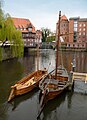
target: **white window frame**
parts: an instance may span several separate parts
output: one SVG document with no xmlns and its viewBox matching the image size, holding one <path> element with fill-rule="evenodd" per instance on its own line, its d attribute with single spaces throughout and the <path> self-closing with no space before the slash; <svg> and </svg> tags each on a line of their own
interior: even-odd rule
<svg viewBox="0 0 87 120">
<path fill-rule="evenodd" d="M 81 31 L 81 28 L 78 30 Z"/>
<path fill-rule="evenodd" d="M 87 25 L 83 24 L 84 27 Z"/>
<path fill-rule="evenodd" d="M 81 32 L 79 32 L 79 35 L 81 35 Z"/>
<path fill-rule="evenodd" d="M 85 28 L 83 28 L 83 31 L 85 31 Z"/>
<path fill-rule="evenodd" d="M 83 24 L 79 24 L 79 27 L 83 26 L 81 25 Z"/>
</svg>

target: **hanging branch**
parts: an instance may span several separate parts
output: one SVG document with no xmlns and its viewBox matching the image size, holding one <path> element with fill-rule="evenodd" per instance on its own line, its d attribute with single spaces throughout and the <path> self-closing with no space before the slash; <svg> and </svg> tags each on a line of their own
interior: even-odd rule
<svg viewBox="0 0 87 120">
<path fill-rule="evenodd" d="M 14 25 L 13 21 L 9 14 L 4 15 L 2 10 L 1 7 L 1 0 L 0 2 L 0 41 L 2 44 L 0 47 L 0 49 L 5 46 L 7 41 L 8 41 L 10 45 L 10 49 L 13 57 L 18 57 L 23 56 L 24 50 L 24 44 L 22 38 L 22 34 L 18 29 L 17 31 Z M 0 52 L 1 55 L 3 53 L 1 52 Z M 1 61 L 1 56 L 0 59 Z"/>
</svg>

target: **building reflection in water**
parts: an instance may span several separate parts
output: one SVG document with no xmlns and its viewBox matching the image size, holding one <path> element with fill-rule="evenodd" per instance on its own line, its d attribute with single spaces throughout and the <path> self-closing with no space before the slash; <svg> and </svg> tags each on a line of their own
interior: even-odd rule
<svg viewBox="0 0 87 120">
<path fill-rule="evenodd" d="M 26 75 L 36 70 L 36 63 L 37 59 L 36 52 L 32 51 L 27 55 L 20 59 L 15 59 L 7 61 L 0 63 L 0 119 L 7 120 L 11 120 L 15 115 L 14 119 L 19 120 L 18 116 L 19 117 L 20 115 L 23 120 L 24 118 L 24 114 L 27 115 L 27 119 L 30 119 L 35 120 L 33 119 L 37 116 L 37 112 L 38 102 L 37 104 L 38 98 L 38 94 L 37 90 L 23 96 L 17 98 L 13 101 L 13 105 L 7 103 L 8 96 L 9 94 L 11 84 L 12 85 Z M 72 107 L 75 105 L 75 109 L 76 107 L 78 109 L 79 106 L 81 106 L 78 101 L 77 95 L 75 95 L 75 90 L 74 92 L 65 94 L 65 93 L 56 99 L 52 101 L 49 102 L 44 109 L 42 119 L 44 120 L 48 119 L 48 120 L 52 119 L 58 120 L 60 115 L 61 119 L 59 120 L 63 119 L 65 120 L 65 118 L 63 117 L 66 117 L 67 119 L 68 120 L 68 115 L 69 110 L 71 110 L 71 114 L 70 114 L 72 118 L 76 116 L 72 116 L 74 112 Z M 59 51 L 59 64 L 62 64 L 63 62 L 64 67 L 69 71 L 70 71 L 72 66 L 71 63 L 74 57 L 76 61 L 76 71 L 79 72 L 86 72 L 87 74 L 87 66 L 86 61 L 87 63 L 87 57 L 86 52 L 67 52 L 63 51 L 61 56 L 61 51 Z M 39 63 L 40 69 L 45 68 L 43 67 L 49 68 L 49 72 L 53 69 L 55 68 L 55 51 L 53 50 L 40 50 Z M 87 107 L 83 104 L 86 104 L 87 102 L 83 98 L 87 99 L 85 95 L 78 95 L 79 96 L 79 100 L 82 100 L 81 103 L 84 107 L 80 108 L 84 111 L 84 115 L 87 109 Z M 16 109 L 19 108 L 19 112 L 18 110 L 16 113 L 14 109 Z M 74 99 L 75 103 L 71 101 Z M 79 112 L 83 112 L 80 109 L 79 110 Z M 78 113 L 78 111 L 74 111 L 76 112 L 77 115 Z M 79 104 L 75 104 L 76 101 Z M 14 111 L 15 112 L 12 112 L 12 108 Z M 25 113 L 22 115 L 21 112 Z M 62 113 L 64 115 L 66 116 L 62 116 Z M 29 114 L 26 113 L 28 111 Z M 51 63 L 51 65 L 48 64 Z M 32 112 L 33 110 L 35 112 Z M 19 116 L 16 115 L 19 114 Z M 27 101 L 29 102 L 24 102 Z M 75 87 L 77 87 L 76 85 Z M 29 103 L 29 107 L 28 105 Z M 26 110 L 27 107 L 27 111 Z M 31 110 L 32 107 L 32 111 Z M 79 117 L 78 115 L 77 117 Z"/>
</svg>

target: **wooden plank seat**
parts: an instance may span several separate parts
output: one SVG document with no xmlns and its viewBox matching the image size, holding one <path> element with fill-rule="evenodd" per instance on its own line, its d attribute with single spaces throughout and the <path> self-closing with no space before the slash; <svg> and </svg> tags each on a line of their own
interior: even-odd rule
<svg viewBox="0 0 87 120">
<path fill-rule="evenodd" d="M 34 78 L 33 76 L 29 81 L 25 82 L 25 84 L 21 85 L 23 84 L 18 84 L 16 89 L 21 89 L 29 86 L 34 84 L 35 83 Z"/>
</svg>

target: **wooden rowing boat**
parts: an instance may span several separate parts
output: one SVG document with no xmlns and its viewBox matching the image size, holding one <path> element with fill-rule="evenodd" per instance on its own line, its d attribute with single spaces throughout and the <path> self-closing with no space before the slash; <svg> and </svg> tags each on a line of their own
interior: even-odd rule
<svg viewBox="0 0 87 120">
<path fill-rule="evenodd" d="M 48 101 L 53 99 L 57 97 L 59 95 L 69 87 L 71 83 L 69 77 L 69 76 L 65 68 L 61 67 L 58 67 L 58 71 L 56 79 L 55 76 L 55 69 L 45 76 L 46 77 L 42 79 L 39 84 L 40 92 L 39 96 L 40 108 L 39 113 L 37 118 L 39 118 L 41 113 L 42 113 L 43 109 L 45 105 Z"/>
<path fill-rule="evenodd" d="M 12 100 L 15 96 L 22 95 L 29 92 L 35 88 L 36 87 L 37 87 L 40 81 L 40 79 L 41 81 L 43 77 L 47 74 L 47 70 L 39 70 L 37 71 L 36 71 L 30 74 L 23 78 L 15 84 L 16 85 L 11 86 L 11 90 L 12 88 L 10 95 L 8 99 L 8 102 Z"/>
<path fill-rule="evenodd" d="M 55 80 L 55 69 L 45 76 L 45 78 L 41 80 L 39 84 L 39 88 L 41 89 L 40 96 L 40 106 L 42 106 L 48 101 L 55 98 L 57 96 L 65 90 L 69 85 L 69 83 L 70 83 L 68 74 L 65 68 L 59 67 L 58 70 L 57 77 Z"/>
</svg>

